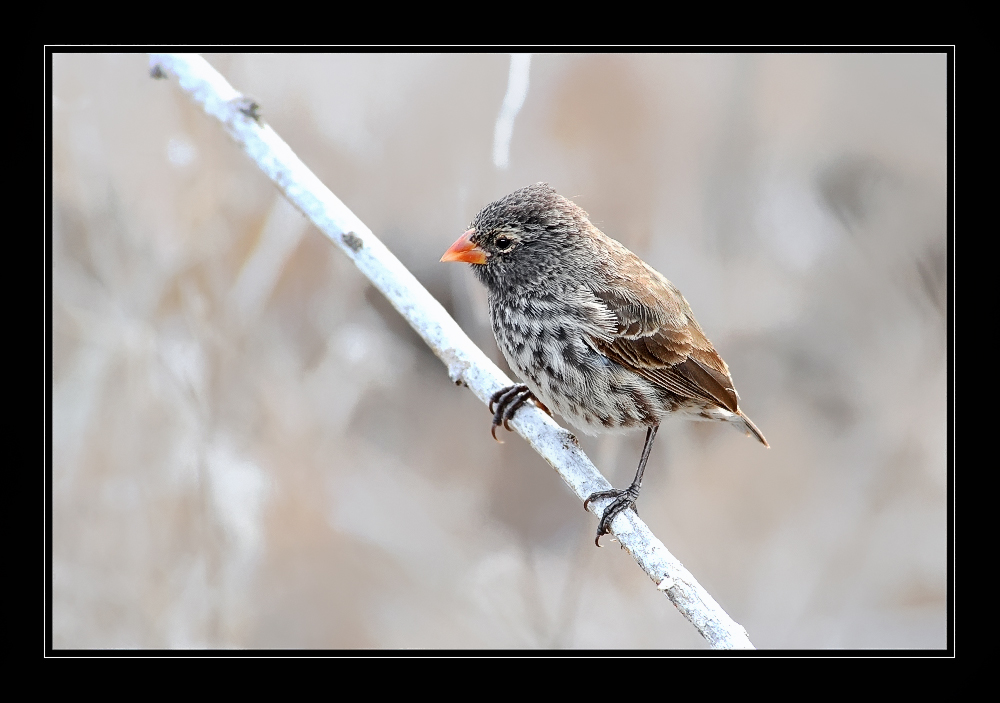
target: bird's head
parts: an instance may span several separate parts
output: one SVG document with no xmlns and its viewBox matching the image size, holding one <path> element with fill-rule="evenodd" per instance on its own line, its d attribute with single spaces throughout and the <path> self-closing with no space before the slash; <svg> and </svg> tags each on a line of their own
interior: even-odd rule
<svg viewBox="0 0 1000 703">
<path fill-rule="evenodd" d="M 484 207 L 473 220 L 469 228 L 444 254 L 440 261 L 456 261 L 470 263 L 477 277 L 490 289 L 535 283 L 545 278 L 563 275 L 582 251 L 580 236 L 592 228 L 585 212 L 569 200 L 559 195 L 547 183 L 537 183 L 516 191 Z"/>
</svg>

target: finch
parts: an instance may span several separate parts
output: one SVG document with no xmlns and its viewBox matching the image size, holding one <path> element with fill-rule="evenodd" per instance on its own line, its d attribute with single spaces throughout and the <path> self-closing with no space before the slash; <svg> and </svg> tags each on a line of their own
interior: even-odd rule
<svg viewBox="0 0 1000 703">
<path fill-rule="evenodd" d="M 488 290 L 490 317 L 498 346 L 512 369 L 525 382 L 499 391 L 490 401 L 494 434 L 529 399 L 547 411 L 553 409 L 586 434 L 646 428 L 646 438 L 636 476 L 628 488 L 592 493 L 584 503 L 611 497 L 600 519 L 595 542 L 610 531 L 610 524 L 621 511 L 635 507 L 645 467 L 659 424 L 669 416 L 726 422 L 769 447 L 760 429 L 742 412 L 728 367 L 696 321 L 687 301 L 670 281 L 591 223 L 586 212 L 544 182 L 521 188 L 481 209 L 467 230 L 445 253 L 441 260 L 466 262 Z"/>
</svg>

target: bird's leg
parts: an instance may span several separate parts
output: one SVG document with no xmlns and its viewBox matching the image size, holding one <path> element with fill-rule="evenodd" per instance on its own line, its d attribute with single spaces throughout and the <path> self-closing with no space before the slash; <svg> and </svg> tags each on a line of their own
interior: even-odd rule
<svg viewBox="0 0 1000 703">
<path fill-rule="evenodd" d="M 630 507 L 635 511 L 635 502 L 639 495 L 642 478 L 655 436 L 658 430 L 658 424 L 648 428 L 644 446 L 639 465 L 633 481 L 629 487 L 623 490 L 614 489 L 592 493 L 585 501 L 584 506 L 586 511 L 590 502 L 602 498 L 615 498 L 605 509 L 599 521 L 595 543 L 599 548 L 600 537 L 610 532 L 610 524 L 618 514 Z"/>
<path fill-rule="evenodd" d="M 512 431 L 508 423 L 515 413 L 524 403 L 530 399 L 541 409 L 551 416 L 551 411 L 535 397 L 525 384 L 517 384 L 497 391 L 490 399 L 489 408 L 494 414 L 491 432 L 494 439 L 502 443 L 495 435 L 496 429 L 502 425 L 506 430 Z M 494 412 L 494 405 L 498 406 Z"/>
</svg>

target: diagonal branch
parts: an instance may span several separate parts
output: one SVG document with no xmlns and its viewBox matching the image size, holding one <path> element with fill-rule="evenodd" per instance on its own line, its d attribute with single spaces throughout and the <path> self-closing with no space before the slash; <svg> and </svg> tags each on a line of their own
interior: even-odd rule
<svg viewBox="0 0 1000 703">
<path fill-rule="evenodd" d="M 403 316 L 447 367 L 451 380 L 467 387 L 485 404 L 495 392 L 513 384 L 472 341 L 442 307 L 355 214 L 324 185 L 261 118 L 258 105 L 234 89 L 203 57 L 190 54 L 151 54 L 151 75 L 156 78 L 174 75 L 184 90 L 223 126 L 294 205 L 331 239 Z M 753 648 L 744 628 L 735 622 L 665 547 L 633 511 L 624 511 L 612 522 L 612 532 L 640 566 L 714 648 Z M 582 500 L 595 492 L 612 488 L 580 448 L 575 437 L 534 406 L 525 405 L 509 423 L 556 471 Z M 606 501 L 596 501 L 589 509 L 599 517 Z"/>
</svg>

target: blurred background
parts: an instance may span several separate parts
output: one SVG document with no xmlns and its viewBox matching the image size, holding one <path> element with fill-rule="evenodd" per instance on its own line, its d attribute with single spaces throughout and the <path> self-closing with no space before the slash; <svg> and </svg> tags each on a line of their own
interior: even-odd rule
<svg viewBox="0 0 1000 703">
<path fill-rule="evenodd" d="M 705 642 L 614 541 L 593 547 L 596 520 L 519 436 L 490 439 L 490 413 L 470 392 L 449 382 L 446 369 L 344 256 L 296 211 L 222 130 L 171 81 L 151 80 L 145 55 L 60 55 L 53 59 L 52 415 L 53 419 L 53 635 L 56 648 L 705 648 Z M 473 339 L 507 371 L 489 327 L 485 293 L 465 265 L 437 263 L 483 205 L 519 187 L 545 180 L 678 286 L 732 371 L 743 408 L 769 438 L 770 451 L 726 426 L 682 421 L 664 424 L 654 447 L 638 509 L 651 528 L 761 648 L 937 648 L 946 646 L 946 389 L 947 68 L 945 55 L 537 55 L 512 61 L 511 55 L 339 55 L 207 55 L 235 88 L 259 101 L 263 117 L 450 311 Z M 618 487 L 630 482 L 644 439 L 637 434 L 580 440 L 603 473 Z"/>
</svg>

